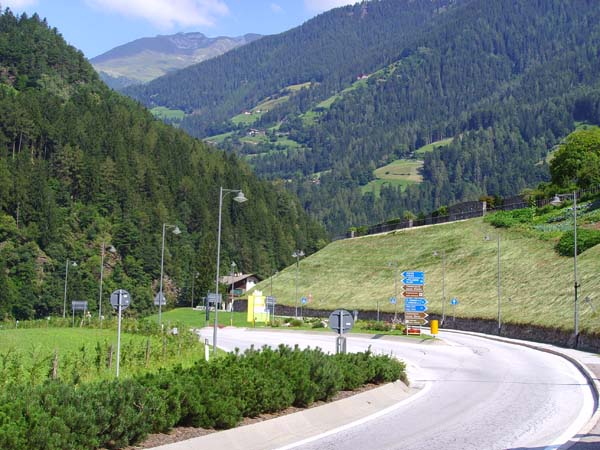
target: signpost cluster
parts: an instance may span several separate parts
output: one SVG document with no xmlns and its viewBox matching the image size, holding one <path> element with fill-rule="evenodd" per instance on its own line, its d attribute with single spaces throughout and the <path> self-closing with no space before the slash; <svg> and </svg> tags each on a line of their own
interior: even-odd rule
<svg viewBox="0 0 600 450">
<path fill-rule="evenodd" d="M 428 324 L 427 301 L 424 295 L 425 274 L 421 271 L 406 271 L 402 273 L 403 292 L 405 313 L 405 323 L 407 334 L 411 335 L 420 335 L 422 326 Z"/>
</svg>

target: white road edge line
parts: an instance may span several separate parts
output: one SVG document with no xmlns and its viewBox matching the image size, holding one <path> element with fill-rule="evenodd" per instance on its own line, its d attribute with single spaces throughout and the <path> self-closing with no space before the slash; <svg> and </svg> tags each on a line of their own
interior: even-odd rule
<svg viewBox="0 0 600 450">
<path fill-rule="evenodd" d="M 376 419 L 404 406 L 416 400 L 426 393 L 431 388 L 432 384 L 431 382 L 427 382 L 422 390 L 406 399 L 397 403 L 396 404 L 384 409 L 365 417 L 325 432 L 275 449 L 273 450 L 287 450 L 295 448 L 302 445 L 307 444 L 332 435 L 352 428 Z"/>
</svg>

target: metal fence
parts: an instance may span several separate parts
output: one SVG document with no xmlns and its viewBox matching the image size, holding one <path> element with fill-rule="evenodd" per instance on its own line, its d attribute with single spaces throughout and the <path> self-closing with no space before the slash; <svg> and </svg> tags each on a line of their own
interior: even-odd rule
<svg viewBox="0 0 600 450">
<path fill-rule="evenodd" d="M 333 238 L 333 240 L 339 240 L 362 236 L 389 232 L 402 229 L 419 227 L 429 225 L 447 223 L 484 216 L 486 213 L 500 211 L 507 211 L 534 206 L 540 208 L 550 204 L 554 197 L 528 201 L 521 196 L 514 196 L 503 200 L 492 208 L 488 208 L 486 202 L 482 201 L 474 202 L 473 201 L 456 204 L 448 208 L 449 212 L 447 215 L 431 214 L 423 219 L 405 220 L 393 223 L 386 223 L 369 226 L 366 231 L 359 232 L 348 232 L 347 234 Z M 578 199 L 583 197 L 590 196 L 600 193 L 600 186 L 596 186 L 586 190 L 578 190 L 573 193 L 563 194 L 558 194 L 564 199 L 572 198 L 574 193 Z"/>
</svg>

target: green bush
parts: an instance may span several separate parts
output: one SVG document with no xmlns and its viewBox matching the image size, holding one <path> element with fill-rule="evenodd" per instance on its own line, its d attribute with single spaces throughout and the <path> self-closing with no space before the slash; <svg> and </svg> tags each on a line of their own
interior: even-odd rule
<svg viewBox="0 0 600 450">
<path fill-rule="evenodd" d="M 304 323 L 302 319 L 293 319 L 288 322 L 290 327 L 301 327 Z"/>
<path fill-rule="evenodd" d="M 577 232 L 577 255 L 592 247 L 600 243 L 600 230 L 578 229 Z M 559 255 L 564 256 L 573 256 L 574 252 L 574 231 L 571 230 L 563 233 L 555 248 Z"/>
<path fill-rule="evenodd" d="M 282 410 L 290 405 L 307 406 L 316 401 L 329 399 L 341 389 L 354 389 L 365 383 L 379 383 L 405 377 L 403 364 L 389 357 L 373 356 L 370 352 L 331 356 L 318 349 L 303 349 L 281 346 L 275 350 L 265 347 L 260 350 L 250 349 L 243 353 L 235 352 L 209 362 L 200 361 L 190 368 L 176 367 L 135 378 L 75 385 L 60 380 L 50 381 L 37 386 L 25 383 L 0 391 L 0 448 L 44 450 L 118 448 L 134 444 L 153 432 L 165 432 L 174 426 L 183 425 L 221 429 L 236 426 L 244 417 Z"/>
<path fill-rule="evenodd" d="M 509 211 L 498 211 L 485 216 L 484 221 L 498 228 L 508 228 L 516 226 L 516 225 L 530 223 L 534 217 L 534 210 L 531 208 L 525 208 Z"/>
<path fill-rule="evenodd" d="M 374 320 L 368 321 L 359 321 L 356 325 L 362 329 L 374 331 L 391 331 L 393 328 L 393 324 L 389 322 L 378 321 Z"/>
</svg>

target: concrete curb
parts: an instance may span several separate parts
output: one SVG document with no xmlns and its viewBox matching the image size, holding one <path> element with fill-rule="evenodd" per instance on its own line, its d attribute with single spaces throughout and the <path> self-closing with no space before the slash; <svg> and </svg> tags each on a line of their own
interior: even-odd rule
<svg viewBox="0 0 600 450">
<path fill-rule="evenodd" d="M 410 388 L 400 381 L 396 381 L 343 399 L 283 416 L 198 437 L 153 448 L 152 450 L 191 450 L 195 449 L 210 450 L 221 450 L 225 448 L 232 450 L 263 450 L 267 448 L 276 448 L 281 449 L 292 448 L 307 436 L 314 438 L 328 432 L 334 432 L 343 427 L 347 427 L 359 421 L 367 421 L 372 417 L 397 406 L 413 396 L 420 391 Z"/>
</svg>

